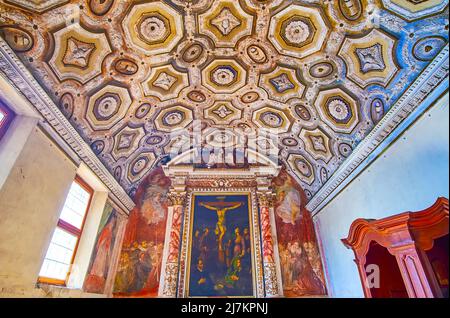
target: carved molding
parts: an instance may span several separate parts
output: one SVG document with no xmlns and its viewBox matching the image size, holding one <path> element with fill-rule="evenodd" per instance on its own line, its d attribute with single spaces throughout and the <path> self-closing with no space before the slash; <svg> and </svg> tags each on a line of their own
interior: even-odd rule
<svg viewBox="0 0 450 318">
<path fill-rule="evenodd" d="M 273 196 L 274 196 L 272 192 L 257 192 L 258 201 L 260 208 L 272 208 L 274 205 L 274 200 Z"/>
<path fill-rule="evenodd" d="M 275 297 L 280 296 L 279 294 L 279 290 L 275 263 L 266 263 L 265 262 L 264 267 L 265 285 L 266 297 Z"/>
<path fill-rule="evenodd" d="M 348 183 L 352 181 L 351 175 L 391 133 L 431 94 L 435 88 L 449 76 L 449 45 L 447 44 L 444 48 L 428 67 L 422 73 L 369 134 L 365 138 L 322 188 L 316 194 L 309 202 L 306 207 L 313 214 L 317 213 L 325 204 L 332 200 L 333 195 L 340 185 L 346 182 Z"/>
<path fill-rule="evenodd" d="M 230 188 L 245 187 L 243 188 L 251 187 L 255 187 L 256 185 L 254 178 L 225 178 L 222 176 L 217 177 L 199 178 L 189 178 L 187 182 L 187 187 L 198 188 L 219 188 L 224 191 Z"/>
<path fill-rule="evenodd" d="M 4 40 L 0 37 L 0 72 L 39 112 L 42 116 L 78 156 L 100 179 L 108 188 L 111 192 L 111 199 L 129 213 L 135 206 L 133 201 L 112 175 L 96 156 L 90 147 L 68 121 L 48 95 L 30 73 Z M 65 145 L 60 145 L 64 148 Z"/>
<path fill-rule="evenodd" d="M 182 192 L 172 191 L 170 193 L 169 191 L 168 197 L 172 206 L 184 206 L 185 204 L 186 196 L 186 192 Z"/>
<path fill-rule="evenodd" d="M 177 278 L 178 274 L 179 266 L 178 262 L 174 263 L 167 263 L 165 267 L 164 283 L 164 287 L 161 296 L 164 297 L 171 298 L 176 296 L 177 284 Z"/>
<path fill-rule="evenodd" d="M 407 212 L 379 220 L 373 220 L 359 219 L 353 222 L 349 231 L 348 237 L 342 240 L 345 246 L 360 251 L 361 255 L 367 253 L 369 249 L 371 240 L 365 238 L 369 236 L 385 247 L 399 248 L 404 245 L 416 245 L 422 249 L 427 250 L 431 249 L 433 245 L 433 240 L 441 236 L 443 232 L 448 231 L 449 215 L 449 208 L 448 199 L 444 198 L 439 198 L 432 206 L 422 211 L 414 212 Z M 389 237 L 393 232 L 397 234 Z"/>
</svg>

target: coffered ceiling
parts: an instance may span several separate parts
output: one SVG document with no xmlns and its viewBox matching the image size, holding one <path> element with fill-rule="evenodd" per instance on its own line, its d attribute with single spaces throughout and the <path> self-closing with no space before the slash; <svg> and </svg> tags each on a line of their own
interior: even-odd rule
<svg viewBox="0 0 450 318">
<path fill-rule="evenodd" d="M 448 0 L 306 0 L 302 1 L 262 0 L 123 1 L 105 0 L 70 1 L 66 0 L 2 0 L 0 4 L 0 34 L 16 53 L 101 161 L 128 193 L 132 194 L 142 179 L 156 163 L 167 159 L 171 145 L 188 140 L 195 120 L 201 120 L 205 137 L 255 148 L 276 148 L 280 159 L 303 186 L 310 200 L 448 42 Z M 279 134 L 275 140 L 252 134 L 255 129 Z M 235 128 L 225 133 L 224 128 Z"/>
</svg>

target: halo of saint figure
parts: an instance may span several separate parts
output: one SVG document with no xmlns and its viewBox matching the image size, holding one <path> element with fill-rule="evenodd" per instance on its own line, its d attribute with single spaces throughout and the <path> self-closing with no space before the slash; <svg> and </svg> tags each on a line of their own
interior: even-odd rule
<svg viewBox="0 0 450 318">
<path fill-rule="evenodd" d="M 189 296 L 193 297 L 218 296 L 252 296 L 253 292 L 251 235 L 249 227 L 249 218 L 248 195 L 201 196 L 195 196 L 194 203 L 194 208 L 189 285 Z"/>
</svg>

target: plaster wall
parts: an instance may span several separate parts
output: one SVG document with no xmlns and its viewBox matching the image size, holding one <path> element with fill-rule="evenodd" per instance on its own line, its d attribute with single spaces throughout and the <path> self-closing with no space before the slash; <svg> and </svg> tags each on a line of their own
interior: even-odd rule
<svg viewBox="0 0 450 318">
<path fill-rule="evenodd" d="M 447 94 L 424 114 L 379 157 L 337 196 L 313 217 L 320 240 L 327 274 L 328 289 L 331 297 L 364 297 L 359 276 L 352 251 L 347 249 L 340 240 L 346 238 L 352 222 L 359 218 L 378 219 L 408 211 L 418 211 L 427 208 L 433 204 L 439 196 L 449 198 L 449 110 L 448 106 L 449 98 Z"/>
<path fill-rule="evenodd" d="M 2 174 L 7 176 L 0 190 L 0 297 L 105 297 L 105 295 L 96 295 L 84 293 L 81 289 L 82 284 L 91 253 L 101 216 L 108 194 L 106 188 L 98 182 L 92 182 L 95 192 L 85 227 L 87 235 L 83 235 L 80 241 L 79 249 L 75 263 L 77 271 L 70 278 L 68 288 L 63 288 L 36 284 L 41 266 L 66 197 L 72 183 L 77 173 L 89 179 L 88 172 L 85 167 L 77 167 L 39 128 L 35 127 L 31 131 L 22 148 L 17 150 L 18 154 L 11 169 L 7 171 L 6 167 L 2 167 Z M 14 132 L 13 126 L 8 132 Z"/>
<path fill-rule="evenodd" d="M 36 282 L 43 258 L 66 197 L 76 173 L 77 168 L 39 129 L 34 128 L 30 135 L 0 191 L 0 286 L 27 288 L 33 287 Z"/>
</svg>

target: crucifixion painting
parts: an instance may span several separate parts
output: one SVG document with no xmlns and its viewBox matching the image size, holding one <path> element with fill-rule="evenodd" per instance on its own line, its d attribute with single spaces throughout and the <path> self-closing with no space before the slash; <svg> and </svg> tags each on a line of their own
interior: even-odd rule
<svg viewBox="0 0 450 318">
<path fill-rule="evenodd" d="M 190 236 L 191 241 L 190 262 L 189 295 L 194 297 L 225 296 L 253 296 L 252 243 L 250 223 L 249 195 L 195 195 L 193 209 L 193 224 Z"/>
<path fill-rule="evenodd" d="M 219 261 L 224 262 L 225 260 L 224 250 L 223 243 L 223 237 L 225 236 L 227 228 L 226 225 L 225 215 L 227 211 L 234 210 L 242 206 L 242 202 L 227 202 L 219 201 L 217 202 L 209 202 L 211 203 L 203 202 L 199 202 L 200 206 L 204 207 L 217 213 L 217 221 L 215 231 L 217 237 L 218 253 Z M 220 197 L 217 199 L 221 200 L 225 199 L 224 197 Z"/>
</svg>

